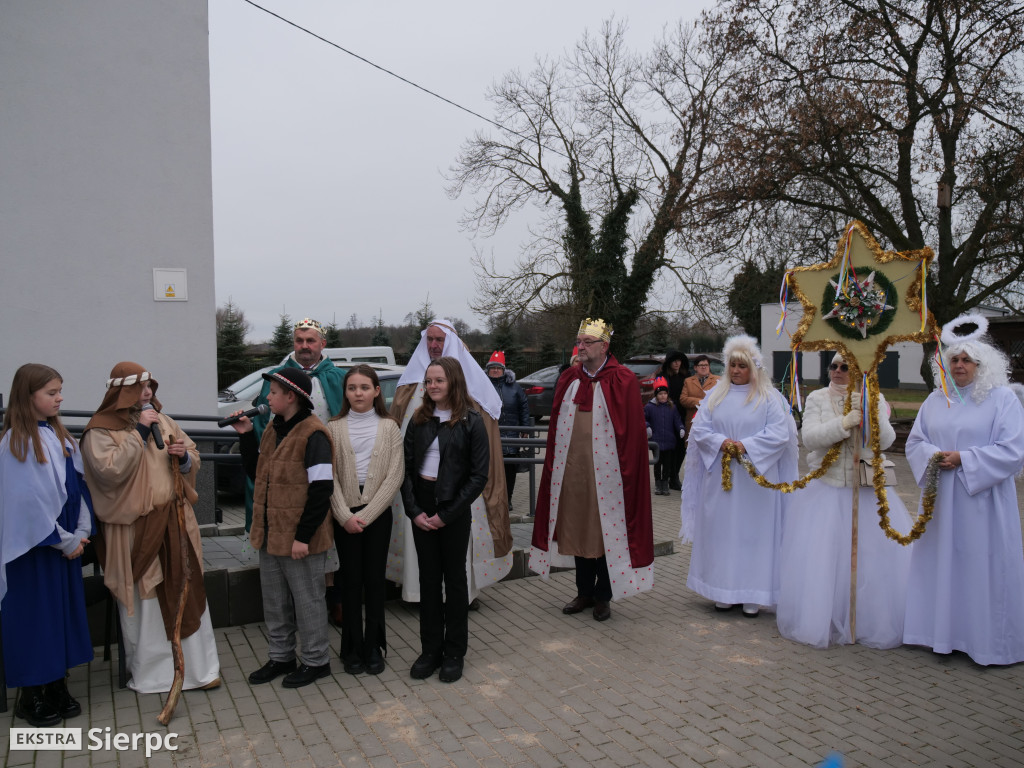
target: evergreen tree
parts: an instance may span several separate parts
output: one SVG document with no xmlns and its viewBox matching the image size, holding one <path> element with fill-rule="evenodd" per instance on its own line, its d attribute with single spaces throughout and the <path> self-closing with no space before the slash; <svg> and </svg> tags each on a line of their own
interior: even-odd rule
<svg viewBox="0 0 1024 768">
<path fill-rule="evenodd" d="M 341 333 L 336 323 L 332 321 L 330 324 L 325 327 L 326 347 L 330 348 L 341 347 L 345 345 L 342 342 Z"/>
<path fill-rule="evenodd" d="M 492 349 L 488 351 L 488 357 L 495 350 L 501 350 L 505 352 L 506 366 L 520 376 L 526 375 L 526 360 L 521 347 L 517 342 L 511 323 L 506 320 L 499 320 L 495 325 L 491 337 L 491 343 Z"/>
<path fill-rule="evenodd" d="M 391 346 L 390 337 L 384 325 L 382 315 L 374 319 L 374 324 L 375 330 L 371 342 L 371 346 Z"/>
<path fill-rule="evenodd" d="M 414 326 L 410 337 L 409 348 L 410 357 L 420 342 L 421 334 L 422 330 L 428 326 L 428 324 L 434 320 L 434 311 L 430 303 L 429 294 L 424 302 L 416 312 L 414 318 Z"/>
<path fill-rule="evenodd" d="M 246 326 L 244 316 L 233 303 L 230 298 L 222 311 L 217 331 L 217 363 L 218 387 L 223 388 L 245 375 L 247 368 L 246 337 Z"/>
<path fill-rule="evenodd" d="M 777 300 L 781 283 L 786 270 L 784 265 L 769 263 L 762 269 L 752 261 L 747 261 L 736 275 L 732 286 L 729 290 L 727 303 L 730 310 L 735 316 L 746 333 L 761 342 L 761 304 Z"/>
<path fill-rule="evenodd" d="M 540 347 L 538 354 L 538 368 L 560 365 L 564 362 L 568 362 L 568 358 L 564 351 L 559 349 L 550 338 L 545 338 Z"/>
<path fill-rule="evenodd" d="M 294 350 L 294 330 L 290 316 L 286 313 L 282 313 L 278 324 L 274 330 L 270 342 L 269 364 L 276 365 L 280 363 L 282 359 Z"/>
</svg>

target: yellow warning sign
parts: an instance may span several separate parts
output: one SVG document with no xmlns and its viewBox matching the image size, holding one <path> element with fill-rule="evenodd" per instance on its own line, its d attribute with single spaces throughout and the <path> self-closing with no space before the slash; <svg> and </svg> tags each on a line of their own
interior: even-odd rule
<svg viewBox="0 0 1024 768">
<path fill-rule="evenodd" d="M 173 298 L 176 296 L 174 284 L 166 284 L 164 295 L 167 298 Z"/>
</svg>

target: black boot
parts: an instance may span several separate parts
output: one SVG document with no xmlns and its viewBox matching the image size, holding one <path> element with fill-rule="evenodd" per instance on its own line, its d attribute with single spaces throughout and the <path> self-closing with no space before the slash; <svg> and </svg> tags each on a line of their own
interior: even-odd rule
<svg viewBox="0 0 1024 768">
<path fill-rule="evenodd" d="M 18 699 L 15 709 L 15 715 L 25 720 L 34 727 L 47 727 L 55 725 L 61 722 L 61 716 L 48 700 L 44 690 L 45 686 L 30 686 L 19 689 Z"/>
<path fill-rule="evenodd" d="M 81 705 L 72 697 L 67 688 L 66 678 L 62 678 L 47 685 L 44 688 L 50 703 L 60 716 L 65 719 L 74 717 L 79 715 L 82 711 Z"/>
</svg>

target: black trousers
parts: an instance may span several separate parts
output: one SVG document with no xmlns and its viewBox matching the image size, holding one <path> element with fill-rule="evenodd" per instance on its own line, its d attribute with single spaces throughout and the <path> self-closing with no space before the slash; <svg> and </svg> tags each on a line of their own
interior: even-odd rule
<svg viewBox="0 0 1024 768">
<path fill-rule="evenodd" d="M 659 452 L 659 457 L 654 466 L 654 476 L 656 480 L 669 480 L 674 478 L 678 479 L 678 471 L 674 476 L 672 473 L 675 463 L 676 450 L 672 449 L 667 450 L 661 449 Z"/>
<path fill-rule="evenodd" d="M 390 506 L 359 534 L 349 534 L 335 519 L 334 523 L 335 539 L 340 565 L 336 578 L 335 592 L 340 591 L 342 610 L 342 635 L 340 656 L 345 663 L 366 660 L 373 649 L 386 653 L 385 607 L 387 558 L 392 530 L 392 511 Z"/>
<path fill-rule="evenodd" d="M 468 644 L 468 588 L 466 561 L 471 531 L 471 512 L 467 509 L 462 515 L 438 530 L 424 531 L 413 524 L 413 532 L 419 570 L 420 598 L 420 636 L 422 653 L 440 656 L 461 658 L 465 656 Z M 430 516 L 435 513 L 434 488 L 435 482 L 417 478 L 414 489 L 417 505 Z"/>
<path fill-rule="evenodd" d="M 504 463 L 504 469 L 508 499 L 510 506 L 515 485 L 516 478 L 520 465 L 516 464 Z"/>
<path fill-rule="evenodd" d="M 612 591 L 606 557 L 596 558 L 584 558 L 575 556 L 577 592 L 579 596 L 605 602 L 611 601 Z"/>
</svg>

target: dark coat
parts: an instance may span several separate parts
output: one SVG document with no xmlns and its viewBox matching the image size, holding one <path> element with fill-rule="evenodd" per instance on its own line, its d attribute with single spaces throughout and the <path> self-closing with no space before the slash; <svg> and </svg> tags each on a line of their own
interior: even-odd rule
<svg viewBox="0 0 1024 768">
<path fill-rule="evenodd" d="M 420 424 L 410 420 L 404 440 L 405 472 L 402 493 L 406 514 L 412 520 L 424 511 L 418 507 L 415 500 L 414 485 L 427 450 L 436 437 L 439 443 L 440 460 L 435 488 L 435 498 L 438 516 L 446 525 L 464 514 L 468 514 L 473 500 L 482 492 L 487 482 L 490 457 L 487 433 L 481 416 L 477 411 L 471 410 L 454 426 L 442 425 L 436 417 Z"/>
<path fill-rule="evenodd" d="M 514 383 L 514 374 L 510 376 L 511 372 L 506 370 L 505 375 L 500 378 L 491 380 L 502 401 L 502 407 L 498 426 L 533 426 L 533 420 L 529 413 L 528 400 L 522 387 Z M 512 438 L 519 437 L 521 431 L 517 430 L 501 429 L 502 438 Z M 515 447 L 503 446 L 502 451 L 504 456 L 515 455 L 520 451 Z"/>
</svg>

